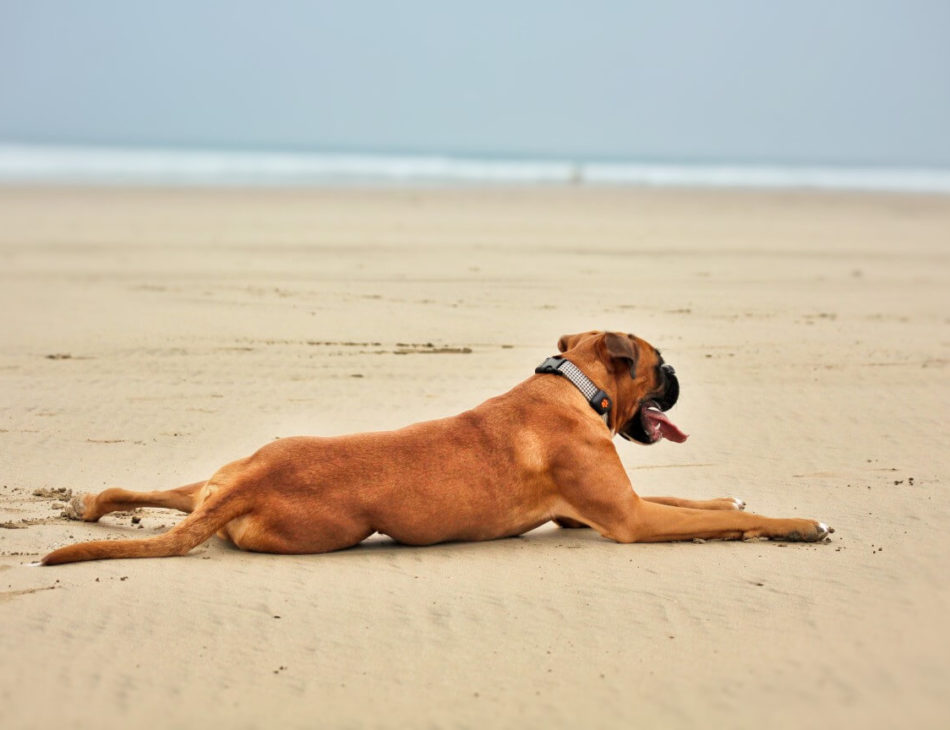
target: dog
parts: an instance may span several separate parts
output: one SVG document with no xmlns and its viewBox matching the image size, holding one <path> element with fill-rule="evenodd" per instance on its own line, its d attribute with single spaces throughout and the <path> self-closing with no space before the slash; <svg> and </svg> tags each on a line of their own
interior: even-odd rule
<svg viewBox="0 0 950 730">
<path fill-rule="evenodd" d="M 414 424 L 398 430 L 333 437 L 292 437 L 271 442 L 252 455 L 221 467 L 210 479 L 168 491 L 136 492 L 116 488 L 75 497 L 71 504 L 76 518 L 92 522 L 111 512 L 149 506 L 179 509 L 190 514 L 166 533 L 145 539 L 85 542 L 57 549 L 41 559 L 44 566 L 96 559 L 182 556 L 217 533 L 243 550 L 282 554 L 324 553 L 356 545 L 377 531 L 407 545 L 427 545 L 449 541 L 479 541 L 519 535 L 552 520 L 564 527 L 589 527 L 619 543 L 766 537 L 786 541 L 822 541 L 831 531 L 825 523 L 803 518 L 776 519 L 745 512 L 743 501 L 733 498 L 702 500 L 637 496 L 615 448 L 613 436 L 644 444 L 688 438 L 665 414 L 677 401 L 680 387 L 674 370 L 651 344 L 635 336 L 617 332 L 591 331 L 559 338 L 559 354 L 544 361 L 532 375 L 509 391 L 454 417 Z"/>
</svg>

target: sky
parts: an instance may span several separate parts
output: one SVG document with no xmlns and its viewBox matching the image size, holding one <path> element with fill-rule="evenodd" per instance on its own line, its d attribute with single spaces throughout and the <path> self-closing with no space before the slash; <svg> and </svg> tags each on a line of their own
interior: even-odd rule
<svg viewBox="0 0 950 730">
<path fill-rule="evenodd" d="M 0 0 L 0 143 L 79 144 L 540 157 L 663 162 L 950 166 L 950 2 L 946 0 L 717 0 L 585 0 L 581 2 L 490 0 L 468 3 L 422 0 L 321 2 L 267 1 Z"/>
</svg>

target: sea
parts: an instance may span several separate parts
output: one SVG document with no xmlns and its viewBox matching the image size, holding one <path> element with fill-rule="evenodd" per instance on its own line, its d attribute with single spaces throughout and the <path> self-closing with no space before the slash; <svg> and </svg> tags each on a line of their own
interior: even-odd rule
<svg viewBox="0 0 950 730">
<path fill-rule="evenodd" d="M 867 191 L 950 194 L 950 168 L 745 164 L 623 161 L 619 160 L 541 159 L 419 154 L 362 154 L 166 148 L 0 144 L 0 184 L 27 184 L 188 186 L 420 185 L 578 185 Z"/>
</svg>

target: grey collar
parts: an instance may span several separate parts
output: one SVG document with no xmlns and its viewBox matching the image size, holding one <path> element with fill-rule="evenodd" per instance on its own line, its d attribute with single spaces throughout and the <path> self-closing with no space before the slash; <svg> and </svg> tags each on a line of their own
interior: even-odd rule
<svg viewBox="0 0 950 730">
<path fill-rule="evenodd" d="M 583 394 L 592 408 L 601 416 L 607 425 L 612 402 L 610 398 L 603 390 L 598 388 L 578 367 L 568 360 L 560 356 L 546 358 L 535 370 L 537 374 L 553 374 L 565 377 Z"/>
</svg>

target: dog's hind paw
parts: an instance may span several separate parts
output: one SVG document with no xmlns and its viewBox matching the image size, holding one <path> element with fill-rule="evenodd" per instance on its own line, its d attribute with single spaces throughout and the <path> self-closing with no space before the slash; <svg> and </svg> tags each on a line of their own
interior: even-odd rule
<svg viewBox="0 0 950 730">
<path fill-rule="evenodd" d="M 92 515 L 90 502 L 94 499 L 92 494 L 79 494 L 72 497 L 61 514 L 61 516 L 67 519 L 79 521 L 96 521 L 99 517 Z"/>
</svg>

